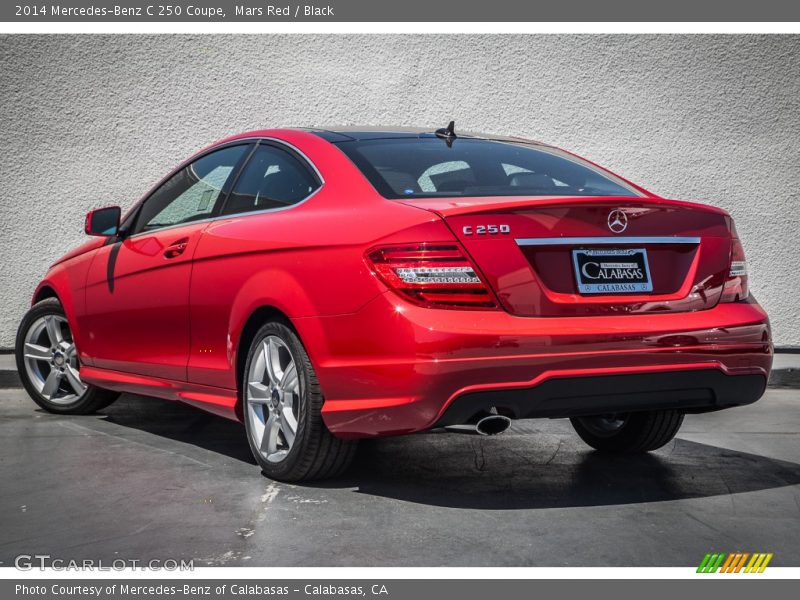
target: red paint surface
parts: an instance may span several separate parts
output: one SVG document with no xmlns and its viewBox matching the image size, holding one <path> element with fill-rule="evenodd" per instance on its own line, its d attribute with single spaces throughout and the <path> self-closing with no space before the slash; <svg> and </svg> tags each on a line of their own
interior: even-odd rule
<svg viewBox="0 0 800 600">
<path fill-rule="evenodd" d="M 322 415 L 335 434 L 351 437 L 401 434 L 429 428 L 456 397 L 469 391 L 535 386 L 548 378 L 717 367 L 727 374 L 770 373 L 772 350 L 767 314 L 753 301 L 719 303 L 730 265 L 732 236 L 729 216 L 719 209 L 647 195 L 641 198 L 502 198 L 390 201 L 380 197 L 356 168 L 336 147 L 311 132 L 271 130 L 240 135 L 281 139 L 301 150 L 321 173 L 325 183 L 310 199 L 287 210 L 217 219 L 134 236 L 115 243 L 94 239 L 60 259 L 50 270 L 34 296 L 50 290 L 60 298 L 72 327 L 87 382 L 105 387 L 183 401 L 230 418 L 238 418 L 237 365 L 243 328 L 254 312 L 266 306 L 281 312 L 295 326 L 313 362 L 326 399 Z M 518 246 L 516 238 L 610 237 L 606 217 L 616 207 L 627 211 L 630 226 L 618 237 L 623 248 L 626 236 L 699 236 L 700 245 L 647 245 L 654 293 L 634 296 L 580 296 L 576 291 L 570 246 Z M 495 308 L 465 309 L 416 305 L 387 287 L 366 257 L 374 248 L 439 243 L 461 248 L 488 287 Z M 508 224 L 510 234 L 465 237 L 463 226 Z M 177 243 L 186 244 L 177 256 L 166 251 Z"/>
</svg>

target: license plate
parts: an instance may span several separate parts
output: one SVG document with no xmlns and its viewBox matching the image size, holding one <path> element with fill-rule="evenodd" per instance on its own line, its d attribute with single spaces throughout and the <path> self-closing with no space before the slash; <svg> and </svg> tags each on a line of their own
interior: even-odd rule
<svg viewBox="0 0 800 600">
<path fill-rule="evenodd" d="M 577 282 L 578 292 L 582 294 L 618 294 L 652 292 L 653 288 L 648 265 L 646 249 L 577 249 L 572 251 L 573 261 Z"/>
</svg>

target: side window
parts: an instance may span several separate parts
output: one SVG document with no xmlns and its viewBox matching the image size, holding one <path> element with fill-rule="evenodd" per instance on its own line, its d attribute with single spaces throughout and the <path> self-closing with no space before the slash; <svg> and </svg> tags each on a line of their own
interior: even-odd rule
<svg viewBox="0 0 800 600">
<path fill-rule="evenodd" d="M 232 174 L 236 166 L 248 149 L 248 145 L 238 145 L 225 148 L 206 155 L 180 170 L 162 185 L 145 201 L 139 214 L 134 232 L 150 231 L 169 226 L 192 222 L 212 216 L 220 200 L 222 190 Z"/>
<path fill-rule="evenodd" d="M 260 145 L 247 163 L 225 205 L 222 214 L 232 214 L 285 207 L 299 202 L 306 198 L 319 187 L 319 182 L 304 164 L 289 152 L 271 145 Z"/>
</svg>

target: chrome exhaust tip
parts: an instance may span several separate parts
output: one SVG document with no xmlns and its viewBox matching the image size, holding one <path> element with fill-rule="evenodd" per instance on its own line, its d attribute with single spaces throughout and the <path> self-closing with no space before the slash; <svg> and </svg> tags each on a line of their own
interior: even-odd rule
<svg viewBox="0 0 800 600">
<path fill-rule="evenodd" d="M 487 436 L 500 434 L 509 428 L 511 424 L 511 419 L 503 415 L 481 413 L 485 416 L 480 417 L 475 420 L 471 419 L 469 423 L 445 426 L 444 430 L 453 433 L 461 433 L 482 435 Z"/>
<path fill-rule="evenodd" d="M 497 435 L 507 430 L 511 424 L 511 419 L 501 415 L 491 415 L 483 418 L 478 421 L 475 426 L 476 432 L 481 435 Z"/>
</svg>

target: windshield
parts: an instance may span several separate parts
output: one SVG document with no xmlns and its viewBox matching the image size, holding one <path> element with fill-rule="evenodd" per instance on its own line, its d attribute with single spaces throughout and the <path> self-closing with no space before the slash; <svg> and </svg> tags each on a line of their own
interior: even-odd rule
<svg viewBox="0 0 800 600">
<path fill-rule="evenodd" d="M 588 163 L 557 149 L 522 143 L 466 138 L 455 139 L 450 146 L 445 140 L 434 137 L 359 140 L 341 142 L 336 144 L 357 166 L 382 196 L 393 199 L 483 196 L 575 196 L 643 196 L 637 190 L 618 178 Z"/>
</svg>

